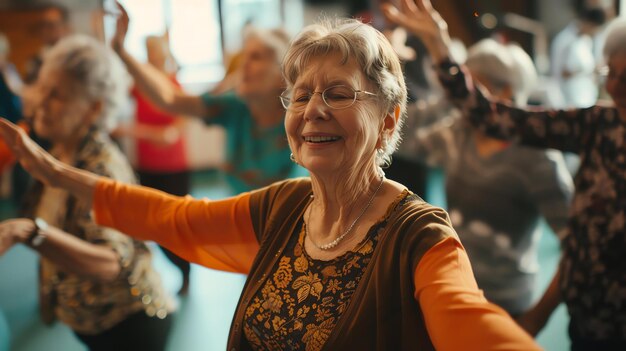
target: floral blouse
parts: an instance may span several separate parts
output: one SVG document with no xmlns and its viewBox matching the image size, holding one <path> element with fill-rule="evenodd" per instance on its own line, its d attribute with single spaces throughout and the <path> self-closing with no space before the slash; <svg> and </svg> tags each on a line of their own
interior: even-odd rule
<svg viewBox="0 0 626 351">
<path fill-rule="evenodd" d="M 562 111 L 523 110 L 489 101 L 478 89 L 474 89 L 471 81 L 463 72 L 463 68 L 451 62 L 443 62 L 439 68 L 439 77 L 451 96 L 463 109 L 474 125 L 493 136 L 518 140 L 523 144 L 544 148 L 551 148 L 577 153 L 580 157 L 580 167 L 574 179 L 575 192 L 569 218 L 567 232 L 562 241 L 563 257 L 561 264 L 561 291 L 571 317 L 571 331 L 577 336 L 587 339 L 626 339 L 626 126 L 626 121 L 621 119 L 615 107 L 598 105 L 588 108 Z"/>
<path fill-rule="evenodd" d="M 321 350 L 339 318 L 347 307 L 364 271 L 371 260 L 372 254 L 379 240 L 379 233 L 383 230 L 392 211 L 412 198 L 405 190 L 390 207 L 387 214 L 370 229 L 366 237 L 354 250 L 328 261 L 313 259 L 306 252 L 304 245 L 306 235 L 305 224 L 300 225 L 299 234 L 292 236 L 279 263 L 263 287 L 251 301 L 246 310 L 243 329 L 250 346 L 255 350 Z"/>
<path fill-rule="evenodd" d="M 37 181 L 25 200 L 24 213 L 27 217 L 42 216 L 52 225 L 57 226 L 64 231 L 90 243 L 110 248 L 118 255 L 121 269 L 119 276 L 112 281 L 100 282 L 60 270 L 50 261 L 42 259 L 40 265 L 40 311 L 45 322 L 51 322 L 55 317 L 70 327 L 73 331 L 83 334 L 99 334 L 116 325 L 132 314 L 143 310 L 147 315 L 164 318 L 174 309 L 171 298 L 163 288 L 159 275 L 152 266 L 152 257 L 149 249 L 143 241 L 133 239 L 116 230 L 97 225 L 92 217 L 91 205 L 68 195 L 65 191 L 54 191 Z M 133 171 L 125 157 L 107 135 L 93 130 L 84 140 L 77 155 L 75 166 L 79 168 L 115 179 L 131 183 L 135 182 Z"/>
</svg>

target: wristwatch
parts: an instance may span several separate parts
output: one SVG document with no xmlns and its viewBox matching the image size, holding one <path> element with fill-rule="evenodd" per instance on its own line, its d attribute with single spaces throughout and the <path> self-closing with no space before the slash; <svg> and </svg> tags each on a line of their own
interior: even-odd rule
<svg viewBox="0 0 626 351">
<path fill-rule="evenodd" d="M 46 238 L 45 232 L 48 228 L 47 222 L 42 219 L 38 217 L 33 220 L 35 227 L 36 228 L 32 231 L 27 240 L 27 244 L 31 247 L 36 248 L 40 246 L 45 242 Z"/>
</svg>

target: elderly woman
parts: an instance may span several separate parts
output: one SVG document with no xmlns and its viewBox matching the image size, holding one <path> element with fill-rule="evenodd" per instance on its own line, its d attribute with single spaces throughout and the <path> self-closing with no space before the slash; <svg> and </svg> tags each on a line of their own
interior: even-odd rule
<svg viewBox="0 0 626 351">
<path fill-rule="evenodd" d="M 477 286 L 466 254 L 444 211 L 430 206 L 400 184 L 386 179 L 381 169 L 397 146 L 407 95 L 401 67 L 393 48 L 379 31 L 354 19 L 308 27 L 296 38 L 285 59 L 284 72 L 289 87 L 281 96 L 287 111 L 285 126 L 294 160 L 308 169 L 312 177 L 283 181 L 255 191 L 219 201 L 198 200 L 177 197 L 107 179 L 64 165 L 46 154 L 9 123 L 0 123 L 0 132 L 34 176 L 50 184 L 66 189 L 92 205 L 98 222 L 142 238 L 156 240 L 188 260 L 211 268 L 244 273 L 248 275 L 231 327 L 227 350 L 291 349 L 296 350 L 460 350 L 469 347 L 482 350 L 538 350 L 531 338 L 501 309 L 487 302 Z"/>
<path fill-rule="evenodd" d="M 470 125 L 466 120 L 454 114 L 431 127 L 416 130 L 414 138 L 407 138 L 399 148 L 405 154 L 421 158 L 431 165 L 443 167 L 446 173 L 446 195 L 451 221 L 468 253 L 478 285 L 484 292 L 488 300 L 497 304 L 514 316 L 520 315 L 530 308 L 538 270 L 537 247 L 542 232 L 540 221 L 542 215 L 556 234 L 565 229 L 573 188 L 573 183 L 560 152 L 536 149 L 492 138 Z M 524 107 L 537 75 L 531 58 L 518 45 L 504 45 L 487 38 L 469 48 L 466 64 L 473 78 L 485 86 L 492 96 Z"/>
<path fill-rule="evenodd" d="M 41 183 L 36 183 L 26 201 L 27 218 L 10 219 L 0 223 L 0 255 L 17 243 L 27 245 L 41 256 L 40 303 L 44 320 L 58 319 L 69 326 L 77 336 L 91 350 L 163 350 L 171 322 L 169 300 L 151 263 L 151 255 L 146 245 L 119 232 L 96 224 L 91 214 L 91 203 L 64 190 Z M 132 184 L 135 180 L 132 170 L 126 159 L 107 135 L 118 109 L 126 99 L 128 78 L 121 63 L 114 53 L 93 39 L 82 36 L 71 36 L 61 41 L 47 54 L 38 79 L 31 90 L 37 107 L 33 123 L 34 132 L 51 143 L 50 153 L 59 160 L 89 172 Z"/>
<path fill-rule="evenodd" d="M 120 5 L 121 15 L 118 20 L 117 31 L 113 41 L 113 47 L 125 64 L 135 80 L 136 86 L 140 92 L 158 108 L 169 114 L 178 115 L 203 117 L 207 124 L 222 126 L 226 132 L 226 162 L 222 167 L 231 190 L 234 194 L 259 188 L 282 179 L 306 175 L 303 169 L 290 161 L 290 150 L 285 138 L 284 121 L 285 113 L 277 97 L 284 88 L 284 82 L 281 75 L 280 62 L 289 45 L 289 36 L 282 30 L 252 30 L 247 33 L 243 49 L 241 80 L 238 85 L 235 92 L 217 96 L 208 93 L 198 96 L 185 93 L 165 75 L 150 65 L 141 63 L 132 57 L 124 48 L 124 41 L 129 22 L 129 17 Z"/>
<path fill-rule="evenodd" d="M 473 123 L 489 134 L 507 139 L 515 138 L 524 144 L 544 148 L 548 147 L 578 153 L 581 159 L 581 166 L 574 180 L 575 192 L 566 234 L 562 242 L 563 257 L 558 272 L 543 298 L 521 321 L 534 334 L 542 328 L 554 308 L 563 300 L 566 304 L 571 318 L 569 330 L 573 350 L 626 350 L 626 259 L 626 220 L 626 141 L 626 22 L 620 19 L 608 26 L 604 55 L 608 64 L 607 91 L 613 99 L 614 105 L 597 105 L 589 108 L 564 111 L 523 110 L 491 101 L 478 89 L 474 88 L 470 77 L 464 73 L 464 69 L 449 59 L 446 23 L 427 1 L 415 1 L 404 0 L 402 12 L 391 6 L 386 7 L 387 16 L 422 38 L 439 67 L 440 78 L 451 94 L 462 106 Z"/>
</svg>

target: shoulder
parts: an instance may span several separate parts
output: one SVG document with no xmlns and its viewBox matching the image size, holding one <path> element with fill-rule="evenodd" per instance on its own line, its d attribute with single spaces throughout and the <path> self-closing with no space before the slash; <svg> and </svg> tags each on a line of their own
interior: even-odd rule
<svg viewBox="0 0 626 351">
<path fill-rule="evenodd" d="M 310 178 L 306 177 L 301 177 L 299 178 L 289 179 L 274 183 L 266 187 L 251 192 L 251 206 L 255 205 L 260 206 L 262 202 L 267 206 L 271 207 L 280 206 L 296 201 L 296 202 L 300 201 L 310 195 L 312 190 Z"/>
<path fill-rule="evenodd" d="M 446 211 L 441 208 L 433 206 L 413 194 L 396 213 L 390 217 L 389 228 L 385 240 L 387 244 L 400 249 L 400 255 L 409 259 L 412 267 L 415 268 L 423 255 L 431 248 L 438 243 L 448 238 L 452 238 L 459 240 L 457 234 L 453 228 L 448 215 Z"/>
</svg>

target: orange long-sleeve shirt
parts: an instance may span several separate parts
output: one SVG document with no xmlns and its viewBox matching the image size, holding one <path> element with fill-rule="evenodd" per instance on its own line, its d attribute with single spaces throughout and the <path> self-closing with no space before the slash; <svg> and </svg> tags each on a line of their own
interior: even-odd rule
<svg viewBox="0 0 626 351">
<path fill-rule="evenodd" d="M 259 243 L 254 229 L 250 206 L 251 192 L 227 199 L 215 201 L 176 197 L 151 189 L 121 184 L 108 180 L 98 182 L 94 196 L 94 210 L 97 222 L 102 225 L 113 227 L 136 238 L 155 241 L 188 260 L 210 268 L 247 274 L 259 249 Z M 449 237 L 436 244 L 425 253 L 414 271 L 415 298 L 422 310 L 427 330 L 433 344 L 437 350 L 536 350 L 540 349 L 528 335 L 500 308 L 487 302 L 475 282 L 468 257 L 459 241 L 455 238 Z"/>
</svg>

